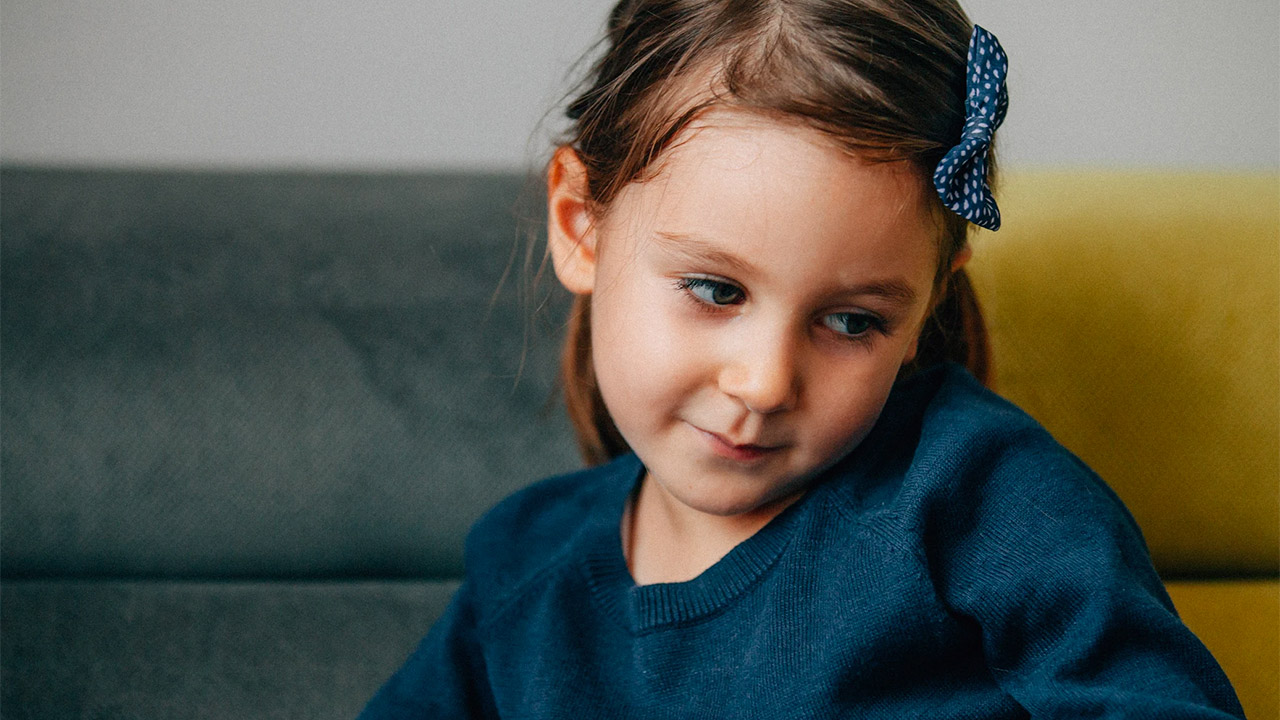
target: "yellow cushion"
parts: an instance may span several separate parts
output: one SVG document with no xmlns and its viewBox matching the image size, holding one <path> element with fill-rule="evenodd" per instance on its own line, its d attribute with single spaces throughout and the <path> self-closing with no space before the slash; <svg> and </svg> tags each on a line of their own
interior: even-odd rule
<svg viewBox="0 0 1280 720">
<path fill-rule="evenodd" d="M 1167 583 L 1168 590 L 1184 622 L 1201 640 L 1215 657 L 1230 679 L 1249 718 L 1280 718 L 1280 581 L 1270 580 L 1250 581 L 1204 581 Z"/>
<path fill-rule="evenodd" d="M 1280 563 L 1280 176 L 1267 174 L 1053 172 L 1009 174 L 998 196 L 1005 226 L 997 233 L 979 232 L 971 271 L 991 329 L 996 389 L 1039 419 L 1057 438 L 1091 465 L 1121 495 L 1141 526 L 1163 576 L 1274 576 Z"/>
</svg>

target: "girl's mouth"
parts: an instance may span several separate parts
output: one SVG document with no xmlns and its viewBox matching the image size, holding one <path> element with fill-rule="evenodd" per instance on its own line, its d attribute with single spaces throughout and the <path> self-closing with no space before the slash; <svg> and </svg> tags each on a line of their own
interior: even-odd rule
<svg viewBox="0 0 1280 720">
<path fill-rule="evenodd" d="M 698 428 L 699 432 L 703 435 L 713 453 L 721 457 L 738 462 L 752 462 L 761 460 L 781 450 L 783 446 L 769 446 L 750 443 L 734 443 L 723 435 Z"/>
</svg>

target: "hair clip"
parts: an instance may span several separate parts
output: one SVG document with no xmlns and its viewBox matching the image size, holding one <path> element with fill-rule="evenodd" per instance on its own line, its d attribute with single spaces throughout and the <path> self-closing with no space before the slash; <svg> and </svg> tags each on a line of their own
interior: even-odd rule
<svg viewBox="0 0 1280 720">
<path fill-rule="evenodd" d="M 1000 213 L 987 181 L 987 158 L 993 134 L 1003 121 L 1008 107 L 1008 96 L 1005 82 L 1008 68 L 1007 57 L 995 36 L 975 24 L 968 49 L 966 119 L 960 141 L 939 162 L 934 174 L 934 185 L 945 206 L 970 222 L 993 231 L 1000 227 Z"/>
</svg>

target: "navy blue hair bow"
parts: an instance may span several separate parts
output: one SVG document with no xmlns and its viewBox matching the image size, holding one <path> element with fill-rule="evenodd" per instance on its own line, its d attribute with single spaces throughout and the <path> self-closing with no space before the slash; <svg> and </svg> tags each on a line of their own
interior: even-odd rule
<svg viewBox="0 0 1280 720">
<path fill-rule="evenodd" d="M 947 153 L 938 164 L 934 174 L 935 187 L 945 206 L 972 223 L 994 231 L 1000 227 L 1000 213 L 987 181 L 987 158 L 993 134 L 1003 121 L 1008 107 L 1008 96 L 1005 82 L 1008 68 L 1007 57 L 995 36 L 975 24 L 968 48 L 966 118 L 960 142 Z"/>
</svg>

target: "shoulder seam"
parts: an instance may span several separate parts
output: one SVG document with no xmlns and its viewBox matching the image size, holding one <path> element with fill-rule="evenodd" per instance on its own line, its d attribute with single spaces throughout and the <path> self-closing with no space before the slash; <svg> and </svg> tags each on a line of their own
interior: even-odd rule
<svg viewBox="0 0 1280 720">
<path fill-rule="evenodd" d="M 580 549 L 583 525 L 566 534 L 564 542 L 552 553 L 544 557 L 538 564 L 526 567 L 523 571 L 513 572 L 505 577 L 511 583 L 505 587 L 495 587 L 491 585 L 485 589 L 491 599 L 477 604 L 485 609 L 482 613 L 478 606 L 476 625 L 477 633 L 484 633 L 532 588 L 548 576 L 558 572 L 571 572 L 576 564 L 573 557 L 574 551 Z M 545 479 L 540 483 L 570 479 L 599 471 L 608 465 L 581 469 Z"/>
<path fill-rule="evenodd" d="M 483 634 L 523 596 L 528 588 L 544 577 L 558 571 L 567 571 L 572 563 L 563 561 L 563 556 L 567 554 L 573 543 L 567 543 L 565 548 L 556 553 L 539 567 L 531 572 L 508 591 L 500 594 L 494 601 L 492 611 L 484 613 L 484 617 L 477 617 L 476 624 L 476 630 L 478 634 Z"/>
</svg>

